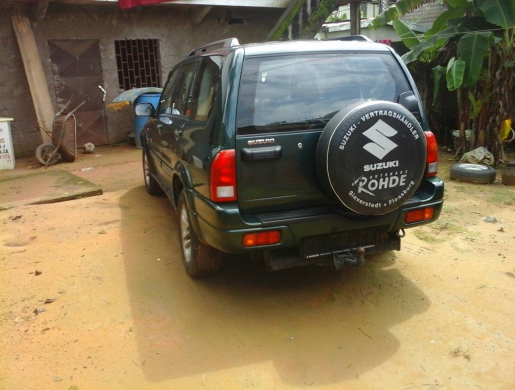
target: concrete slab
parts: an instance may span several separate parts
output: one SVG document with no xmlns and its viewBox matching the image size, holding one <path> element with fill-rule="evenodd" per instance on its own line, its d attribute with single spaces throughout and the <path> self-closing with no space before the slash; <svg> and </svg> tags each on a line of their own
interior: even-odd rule
<svg viewBox="0 0 515 390">
<path fill-rule="evenodd" d="M 59 202 L 102 194 L 103 192 L 99 185 L 93 183 L 70 172 L 58 170 L 53 170 L 20 176 L 0 179 L 0 210 L 3 210 L 23 205 L 32 204 L 42 204 Z"/>
</svg>

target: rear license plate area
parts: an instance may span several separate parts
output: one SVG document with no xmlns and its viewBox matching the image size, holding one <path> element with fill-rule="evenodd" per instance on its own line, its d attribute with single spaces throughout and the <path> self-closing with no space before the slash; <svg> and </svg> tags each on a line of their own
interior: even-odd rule
<svg viewBox="0 0 515 390">
<path fill-rule="evenodd" d="M 374 246 L 378 241 L 378 233 L 377 228 L 373 228 L 361 229 L 352 231 L 315 236 L 305 237 L 301 243 L 301 255 L 305 258 L 312 258 L 337 253 L 354 250 L 360 247 L 365 248 Z"/>
</svg>

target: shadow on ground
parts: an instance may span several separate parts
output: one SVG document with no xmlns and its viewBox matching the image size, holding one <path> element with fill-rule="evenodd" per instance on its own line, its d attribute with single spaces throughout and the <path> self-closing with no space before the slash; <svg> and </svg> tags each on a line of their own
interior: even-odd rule
<svg viewBox="0 0 515 390">
<path fill-rule="evenodd" d="M 305 267 L 268 274 L 260 263 L 243 258 L 228 260 L 222 273 L 212 278 L 197 280 L 189 278 L 183 271 L 177 237 L 177 217 L 167 198 L 150 197 L 141 186 L 124 193 L 120 201 L 122 216 L 121 236 L 127 283 L 133 317 L 132 329 L 137 341 L 140 365 L 148 381 L 154 382 L 257 364 L 271 362 L 283 382 L 295 386 L 324 385 L 351 379 L 383 363 L 396 353 L 400 344 L 389 329 L 427 310 L 430 303 L 427 297 L 394 266 L 395 254 L 391 253 L 370 257 L 365 267 L 347 269 L 339 273 L 332 268 Z M 142 221 L 137 227 L 131 221 Z"/>
</svg>

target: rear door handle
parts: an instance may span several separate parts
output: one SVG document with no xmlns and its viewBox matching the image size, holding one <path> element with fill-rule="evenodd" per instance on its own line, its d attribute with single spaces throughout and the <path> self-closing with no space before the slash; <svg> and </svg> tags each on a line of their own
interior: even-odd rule
<svg viewBox="0 0 515 390">
<path fill-rule="evenodd" d="M 241 157 L 243 161 L 253 161 L 274 160 L 281 159 L 283 155 L 281 146 L 274 146 L 276 147 L 253 148 L 246 148 L 242 149 L 241 153 Z"/>
</svg>

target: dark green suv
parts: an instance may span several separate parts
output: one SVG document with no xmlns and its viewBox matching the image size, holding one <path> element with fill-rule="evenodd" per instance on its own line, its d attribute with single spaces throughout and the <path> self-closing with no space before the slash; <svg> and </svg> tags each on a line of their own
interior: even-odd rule
<svg viewBox="0 0 515 390">
<path fill-rule="evenodd" d="M 135 106 L 136 115 L 150 117 L 141 134 L 145 186 L 150 194 L 165 193 L 178 211 L 180 240 L 184 265 L 189 275 L 197 277 L 216 272 L 221 266 L 222 252 L 262 256 L 270 271 L 307 264 L 363 264 L 365 254 L 399 249 L 404 229 L 436 221 L 442 208 L 444 184 L 437 176 L 437 143 L 428 126 L 414 81 L 398 55 L 388 46 L 357 36 L 354 41 L 293 41 L 241 45 L 234 38 L 210 44 L 193 51 L 170 72 L 156 111 L 149 102 Z"/>
</svg>

